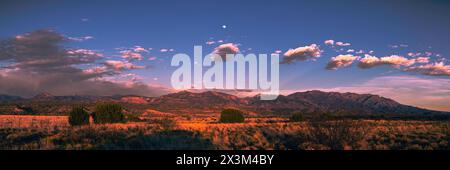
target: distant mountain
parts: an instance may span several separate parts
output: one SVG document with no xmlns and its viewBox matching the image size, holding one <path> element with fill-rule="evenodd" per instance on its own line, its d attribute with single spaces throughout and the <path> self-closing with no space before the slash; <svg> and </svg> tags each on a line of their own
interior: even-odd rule
<svg viewBox="0 0 450 170">
<path fill-rule="evenodd" d="M 403 105 L 391 99 L 385 98 L 377 95 L 349 93 L 325 92 L 314 90 L 315 91 L 300 92 L 294 93 L 287 96 L 281 96 L 277 99 L 272 101 L 263 101 L 258 98 L 252 97 L 249 105 L 259 109 L 277 111 L 291 111 L 314 112 L 329 112 L 334 113 L 357 114 L 416 114 L 437 113 L 441 112 Z"/>
<path fill-rule="evenodd" d="M 435 111 L 404 105 L 393 100 L 376 95 L 366 94 L 347 93 L 329 92 L 316 91 L 298 92 L 285 96 L 281 95 L 275 100 L 265 101 L 259 99 L 259 96 L 241 98 L 225 93 L 211 91 L 200 93 L 194 93 L 186 91 L 170 94 L 155 98 L 150 101 L 150 105 L 159 108 L 167 110 L 177 109 L 181 108 L 190 109 L 236 107 L 252 111 L 259 112 L 286 113 L 290 113 L 300 111 L 306 113 L 320 112 L 339 113 L 350 115 L 355 114 L 441 114 L 446 112 Z"/>
<path fill-rule="evenodd" d="M 222 108 L 228 106 L 238 106 L 245 103 L 245 99 L 240 98 L 229 94 L 211 91 L 200 93 L 194 93 L 186 91 L 182 91 L 180 92 L 161 96 L 155 98 L 150 101 L 150 105 L 151 105 L 157 108 L 171 109 L 180 108 L 187 108 L 185 109 L 194 108 L 200 109 L 203 108 L 213 108 L 218 107 Z"/>
<path fill-rule="evenodd" d="M 15 101 L 22 100 L 22 98 L 18 96 L 6 95 L 0 95 L 0 102 L 4 102 Z"/>
<path fill-rule="evenodd" d="M 152 98 L 148 97 L 132 95 L 127 95 L 129 96 L 117 96 L 116 98 L 121 102 L 127 103 L 140 104 L 148 104 Z"/>
<path fill-rule="evenodd" d="M 379 114 L 402 115 L 450 115 L 450 113 L 446 112 L 434 111 L 401 104 L 391 99 L 371 94 L 342 93 L 334 92 L 326 92 L 314 90 L 315 91 L 299 92 L 285 96 L 281 95 L 275 100 L 266 101 L 260 100 L 259 96 L 240 98 L 230 94 L 214 91 L 210 91 L 198 93 L 183 91 L 169 94 L 158 97 L 149 97 L 133 95 L 101 96 L 55 96 L 49 93 L 42 93 L 28 99 L 26 99 L 16 96 L 0 95 L 0 102 L 12 101 L 45 102 L 51 101 L 67 103 L 109 101 L 143 105 L 159 110 L 176 113 L 205 113 L 212 112 L 216 113 L 224 108 L 230 107 L 237 108 L 256 113 L 289 114 L 294 112 L 311 113 L 328 113 L 348 115 L 375 115 Z"/>
<path fill-rule="evenodd" d="M 38 94 L 31 98 L 34 100 L 49 100 L 53 99 L 54 96 L 51 94 L 47 92 L 43 92 Z"/>
</svg>

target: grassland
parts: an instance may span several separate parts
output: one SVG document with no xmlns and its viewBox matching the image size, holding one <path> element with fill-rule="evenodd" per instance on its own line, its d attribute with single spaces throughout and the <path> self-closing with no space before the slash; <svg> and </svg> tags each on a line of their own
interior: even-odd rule
<svg viewBox="0 0 450 170">
<path fill-rule="evenodd" d="M 84 126 L 74 127 L 69 126 L 65 116 L 28 116 L 6 115 L 0 116 L 0 149 L 116 149 L 120 150 L 137 149 L 210 149 L 233 150 L 327 150 L 331 149 L 376 150 L 387 150 L 391 149 L 398 150 L 450 150 L 450 123 L 445 121 L 357 120 L 339 120 L 315 122 L 316 121 L 290 122 L 284 118 L 268 118 L 261 117 L 247 118 L 245 123 L 226 124 L 217 122 L 218 115 L 204 116 L 195 116 L 171 114 L 150 110 L 140 116 L 135 117 L 126 123 L 98 125 L 93 124 Z"/>
</svg>

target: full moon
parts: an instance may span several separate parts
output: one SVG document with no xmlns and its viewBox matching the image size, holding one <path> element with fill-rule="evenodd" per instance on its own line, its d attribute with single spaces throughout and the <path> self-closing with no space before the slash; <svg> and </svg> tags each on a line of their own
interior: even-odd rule
<svg viewBox="0 0 450 170">
<path fill-rule="evenodd" d="M 225 29 L 228 27 L 226 25 L 222 25 L 222 28 Z"/>
</svg>

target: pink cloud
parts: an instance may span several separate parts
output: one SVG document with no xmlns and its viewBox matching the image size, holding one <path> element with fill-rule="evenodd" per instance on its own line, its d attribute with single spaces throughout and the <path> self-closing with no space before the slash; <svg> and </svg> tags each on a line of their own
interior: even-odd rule
<svg viewBox="0 0 450 170">
<path fill-rule="evenodd" d="M 334 45 L 334 40 L 330 40 L 332 39 L 328 40 L 325 40 L 324 43 L 326 45 Z"/>
<path fill-rule="evenodd" d="M 337 70 L 339 68 L 346 67 L 352 64 L 358 57 L 350 54 L 346 54 L 348 55 L 339 55 L 335 57 L 332 58 L 328 63 L 326 68 L 330 70 Z"/>
<path fill-rule="evenodd" d="M 366 54 L 364 58 L 360 59 L 360 61 L 358 65 L 361 68 L 365 69 L 370 68 L 381 65 L 390 65 L 395 67 L 404 66 L 409 66 L 414 64 L 416 60 L 412 59 L 408 59 L 402 56 L 394 55 L 383 57 L 380 58 Z"/>
<path fill-rule="evenodd" d="M 337 47 L 338 46 L 350 46 L 351 44 L 350 43 L 342 42 L 339 41 L 335 43 Z"/>
<path fill-rule="evenodd" d="M 122 61 L 114 60 L 106 60 L 104 64 L 109 68 L 110 68 L 116 71 L 120 71 L 134 69 L 143 69 L 146 67 L 142 66 L 138 66 L 131 63 Z"/>
<path fill-rule="evenodd" d="M 412 72 L 417 72 L 425 75 L 436 76 L 450 76 L 450 65 L 445 65 L 444 62 L 437 62 L 435 63 L 418 66 L 410 67 L 405 69 L 405 71 Z"/>
<path fill-rule="evenodd" d="M 284 64 L 287 63 L 291 63 L 295 61 L 304 61 L 310 59 L 314 59 L 320 57 L 321 53 L 321 51 L 318 45 L 314 44 L 310 44 L 312 45 L 301 47 L 299 47 L 294 49 L 290 49 L 286 52 L 284 53 L 284 57 L 282 62 L 280 62 Z"/>
</svg>

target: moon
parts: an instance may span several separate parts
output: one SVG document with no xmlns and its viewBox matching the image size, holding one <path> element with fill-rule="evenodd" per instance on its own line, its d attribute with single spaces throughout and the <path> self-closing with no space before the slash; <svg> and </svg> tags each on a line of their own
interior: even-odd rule
<svg viewBox="0 0 450 170">
<path fill-rule="evenodd" d="M 226 25 L 222 25 L 222 28 L 225 29 L 228 27 Z"/>
</svg>

